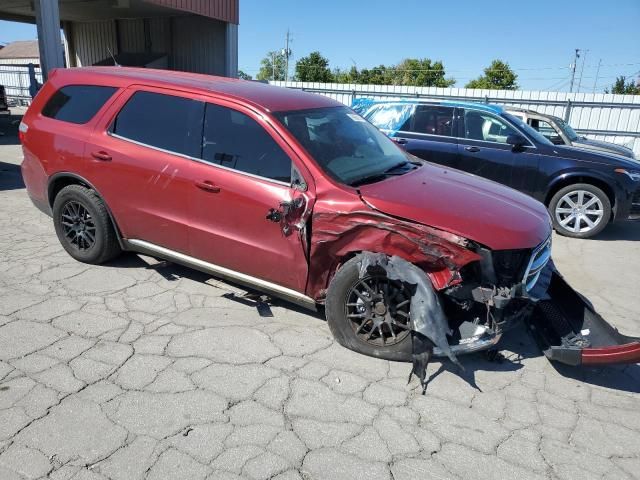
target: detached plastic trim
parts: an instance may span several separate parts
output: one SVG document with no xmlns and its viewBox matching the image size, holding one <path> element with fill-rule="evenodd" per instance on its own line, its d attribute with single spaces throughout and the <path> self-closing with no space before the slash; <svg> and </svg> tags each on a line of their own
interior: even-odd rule
<svg viewBox="0 0 640 480">
<path fill-rule="evenodd" d="M 583 365 L 597 365 L 623 363 L 640 363 L 640 342 L 634 342 L 622 345 L 596 348 L 588 348 L 582 349 L 581 361 Z"/>
</svg>

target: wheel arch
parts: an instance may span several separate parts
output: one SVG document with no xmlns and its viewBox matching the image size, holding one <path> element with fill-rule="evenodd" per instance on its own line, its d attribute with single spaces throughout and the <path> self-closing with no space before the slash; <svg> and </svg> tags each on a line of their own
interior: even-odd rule
<svg viewBox="0 0 640 480">
<path fill-rule="evenodd" d="M 601 189 L 607 196 L 611 204 L 612 212 L 615 213 L 617 203 L 614 189 L 609 182 L 597 176 L 590 174 L 585 174 L 576 172 L 576 173 L 566 175 L 562 175 L 556 178 L 551 184 L 547 190 L 544 202 L 545 206 L 549 207 L 552 198 L 559 190 L 569 185 L 582 183 L 589 184 Z M 613 220 L 614 215 L 612 215 Z"/>
<path fill-rule="evenodd" d="M 439 290 L 443 287 L 443 276 L 439 275 L 443 271 L 433 271 L 425 270 L 423 262 L 411 257 L 410 255 L 400 254 L 398 252 L 380 251 L 374 248 L 375 249 L 354 249 L 348 251 L 342 255 L 327 269 L 326 282 L 323 290 L 326 292 L 333 278 L 341 267 L 355 257 L 365 252 L 374 253 L 382 253 L 390 257 L 391 256 L 396 255 L 424 270 L 427 276 L 431 280 L 433 287 Z"/>
<path fill-rule="evenodd" d="M 47 188 L 47 201 L 52 211 L 53 209 L 53 204 L 58 193 L 67 186 L 72 185 L 81 185 L 94 191 L 104 203 L 121 249 L 123 250 L 127 250 L 126 246 L 122 239 L 123 239 L 120 229 L 108 204 L 99 191 L 87 180 L 83 177 L 70 172 L 60 172 L 53 175 L 49 180 Z"/>
</svg>

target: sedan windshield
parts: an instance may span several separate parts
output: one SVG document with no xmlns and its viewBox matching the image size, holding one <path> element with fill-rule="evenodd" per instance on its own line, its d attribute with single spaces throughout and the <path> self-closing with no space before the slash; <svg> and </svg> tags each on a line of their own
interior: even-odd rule
<svg viewBox="0 0 640 480">
<path fill-rule="evenodd" d="M 385 135 L 372 125 L 347 107 L 333 107 L 307 110 L 274 113 L 276 117 L 308 152 L 324 171 L 337 181 L 353 186 L 379 181 L 393 175 L 400 175 L 417 167 L 408 161 L 408 156 Z"/>
<path fill-rule="evenodd" d="M 569 124 L 565 122 L 561 119 L 556 117 L 555 120 L 559 127 L 571 141 L 575 141 L 579 139 L 578 135 Z"/>
</svg>

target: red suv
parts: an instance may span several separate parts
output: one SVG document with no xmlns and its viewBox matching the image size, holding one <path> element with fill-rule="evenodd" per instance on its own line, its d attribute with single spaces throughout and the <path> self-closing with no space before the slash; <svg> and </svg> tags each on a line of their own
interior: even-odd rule
<svg viewBox="0 0 640 480">
<path fill-rule="evenodd" d="M 490 348 L 497 343 L 505 326 L 520 319 L 526 320 L 550 358 L 573 364 L 639 360 L 640 342 L 615 333 L 559 276 L 550 261 L 551 222 L 544 205 L 505 186 L 412 157 L 350 109 L 325 97 L 253 82 L 168 71 L 107 67 L 54 70 L 19 125 L 24 154 L 22 170 L 30 197 L 39 208 L 53 217 L 56 233 L 65 250 L 79 262 L 104 263 L 125 250 L 141 252 L 189 266 L 313 308 L 323 304 L 331 331 L 342 345 L 365 354 L 388 359 L 422 361 L 432 354 L 448 356 Z M 624 344 L 602 354 L 601 345 Z"/>
</svg>

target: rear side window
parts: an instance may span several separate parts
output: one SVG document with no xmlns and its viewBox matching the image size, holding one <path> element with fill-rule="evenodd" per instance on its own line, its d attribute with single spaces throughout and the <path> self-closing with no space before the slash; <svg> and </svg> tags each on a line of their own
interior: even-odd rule
<svg viewBox="0 0 640 480">
<path fill-rule="evenodd" d="M 204 103 L 196 100 L 156 93 L 139 91 L 132 96 L 118 114 L 110 130 L 114 134 L 150 146 L 196 158 L 200 157 L 202 127 Z"/>
<path fill-rule="evenodd" d="M 453 108 L 437 106 L 418 106 L 413 116 L 413 121 L 409 130 L 416 133 L 443 136 L 453 136 Z"/>
<path fill-rule="evenodd" d="M 98 111 L 115 92 L 118 88 L 103 86 L 79 85 L 70 85 L 62 88 L 53 94 L 42 110 L 42 115 L 46 117 L 71 123 L 78 124 L 83 124 L 91 120 Z"/>
<path fill-rule="evenodd" d="M 264 128 L 253 119 L 243 113 L 217 105 L 207 104 L 205 118 L 202 157 L 206 161 L 247 173 L 283 182 L 289 183 L 291 178 L 291 160 Z"/>
</svg>

